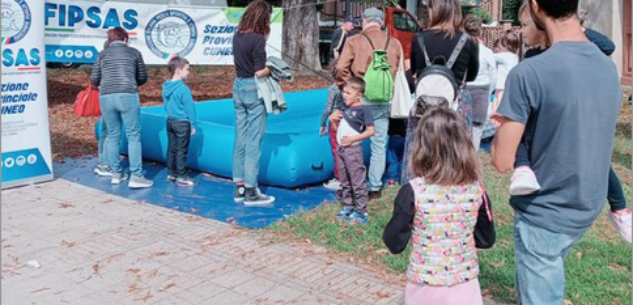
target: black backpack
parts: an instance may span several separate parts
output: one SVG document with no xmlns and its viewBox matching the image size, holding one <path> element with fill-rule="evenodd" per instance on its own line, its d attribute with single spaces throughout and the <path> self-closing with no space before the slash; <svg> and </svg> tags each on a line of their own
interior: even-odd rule
<svg viewBox="0 0 633 305">
<path fill-rule="evenodd" d="M 452 110 L 457 110 L 457 104 L 459 93 L 459 88 L 454 74 L 452 68 L 469 37 L 467 34 L 463 33 L 460 38 L 448 61 L 444 64 L 436 64 L 437 57 L 431 62 L 425 47 L 424 40 L 422 36 L 418 34 L 417 39 L 425 58 L 426 66 L 418 75 L 415 89 L 416 105 L 415 109 L 419 103 L 423 103 L 427 106 L 435 106 L 448 105 Z M 465 80 L 466 74 L 464 74 L 464 82 Z M 440 57 L 445 59 L 442 55 Z"/>
</svg>

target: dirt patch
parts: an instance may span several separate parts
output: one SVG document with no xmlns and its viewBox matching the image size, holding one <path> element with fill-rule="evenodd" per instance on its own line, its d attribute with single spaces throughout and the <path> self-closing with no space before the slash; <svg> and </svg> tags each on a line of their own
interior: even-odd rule
<svg viewBox="0 0 633 305">
<path fill-rule="evenodd" d="M 97 155 L 97 144 L 94 134 L 94 126 L 98 118 L 84 118 L 75 116 L 73 106 L 77 94 L 87 86 L 91 69 L 87 67 L 73 70 L 63 69 L 47 69 L 49 114 L 53 156 L 58 161 L 69 156 L 75 158 L 84 156 Z M 187 83 L 191 89 L 195 100 L 202 101 L 232 97 L 232 86 L 235 75 L 233 67 L 193 67 Z M 162 104 L 162 84 L 169 77 L 166 68 L 149 68 L 149 74 L 150 78 L 147 84 L 140 88 L 142 106 L 158 105 Z M 282 85 L 284 92 L 315 89 L 329 86 L 328 82 L 322 78 L 315 76 L 297 76 L 294 82 Z"/>
</svg>

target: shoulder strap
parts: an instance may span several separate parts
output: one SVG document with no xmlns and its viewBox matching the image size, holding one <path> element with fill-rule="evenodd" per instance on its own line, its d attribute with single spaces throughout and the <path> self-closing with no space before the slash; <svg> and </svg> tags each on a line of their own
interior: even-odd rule
<svg viewBox="0 0 633 305">
<path fill-rule="evenodd" d="M 387 51 L 390 41 L 390 36 L 387 36 L 386 44 L 384 48 L 385 51 Z"/>
<path fill-rule="evenodd" d="M 339 51 L 342 45 L 346 35 L 346 33 L 341 27 L 341 34 L 339 38 L 339 40 L 335 48 L 333 49 Z"/>
<path fill-rule="evenodd" d="M 431 66 L 431 63 L 427 52 L 425 47 L 424 40 L 422 36 L 423 35 L 417 35 L 417 39 L 420 47 L 424 55 L 425 61 L 427 67 Z"/>
<path fill-rule="evenodd" d="M 487 216 L 490 222 L 494 221 L 493 220 L 493 216 L 489 205 L 489 200 L 488 195 L 484 186 L 483 183 L 480 183 L 480 187 L 482 190 L 482 196 L 484 203 Z"/>
<path fill-rule="evenodd" d="M 365 37 L 367 39 L 371 46 L 374 51 L 375 49 L 374 45 L 373 43 L 369 37 L 364 33 L 361 33 L 361 35 Z"/>
<path fill-rule="evenodd" d="M 460 38 L 448 61 L 446 64 L 446 67 L 451 70 L 465 44 L 469 36 L 465 33 L 463 33 Z"/>
<path fill-rule="evenodd" d="M 466 86 L 466 81 L 468 73 L 468 68 L 464 73 L 464 75 L 462 80 L 461 87 L 459 88 L 464 89 Z"/>
</svg>

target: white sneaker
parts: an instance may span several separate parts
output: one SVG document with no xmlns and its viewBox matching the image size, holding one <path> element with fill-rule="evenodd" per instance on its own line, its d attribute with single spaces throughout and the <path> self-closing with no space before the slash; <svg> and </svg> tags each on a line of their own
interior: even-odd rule
<svg viewBox="0 0 633 305">
<path fill-rule="evenodd" d="M 341 187 L 341 185 L 339 181 L 335 178 L 334 178 L 323 184 L 324 187 L 328 189 L 333 190 L 335 191 L 340 189 Z"/>
<path fill-rule="evenodd" d="M 111 184 L 119 184 L 123 181 L 128 179 L 128 174 L 124 172 L 120 173 L 112 173 Z"/>
<path fill-rule="evenodd" d="M 199 183 L 195 180 L 188 177 L 178 177 L 176 183 L 177 181 L 178 186 L 186 187 L 191 186 L 198 184 Z"/>
<path fill-rule="evenodd" d="M 618 211 L 617 213 L 611 212 L 609 214 L 609 219 L 611 223 L 620 234 L 627 242 L 632 243 L 632 222 L 633 214 L 631 209 L 627 208 L 622 211 Z"/>
<path fill-rule="evenodd" d="M 147 179 L 142 176 L 140 176 L 132 175 L 129 182 L 128 183 L 128 187 L 134 189 L 143 188 L 147 188 L 153 186 L 153 181 Z"/>
<path fill-rule="evenodd" d="M 510 191 L 510 195 L 515 196 L 521 196 L 531 194 L 535 192 L 540 190 L 540 186 L 533 171 L 529 167 L 525 166 L 522 166 L 515 169 L 511 179 Z"/>
<path fill-rule="evenodd" d="M 94 173 L 101 177 L 111 177 L 112 175 L 112 173 L 109 166 L 103 165 L 97 165 L 94 169 Z"/>
</svg>

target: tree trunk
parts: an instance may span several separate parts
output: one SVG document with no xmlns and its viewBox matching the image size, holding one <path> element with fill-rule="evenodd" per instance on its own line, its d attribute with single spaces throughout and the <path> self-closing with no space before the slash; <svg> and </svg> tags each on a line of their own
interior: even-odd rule
<svg viewBox="0 0 633 305">
<path fill-rule="evenodd" d="M 301 71 L 310 71 L 303 66 L 306 66 L 317 71 L 321 71 L 321 67 L 319 53 L 319 26 L 317 18 L 317 11 L 314 0 L 283 0 L 284 15 L 283 24 L 283 59 L 294 69 Z"/>
</svg>

